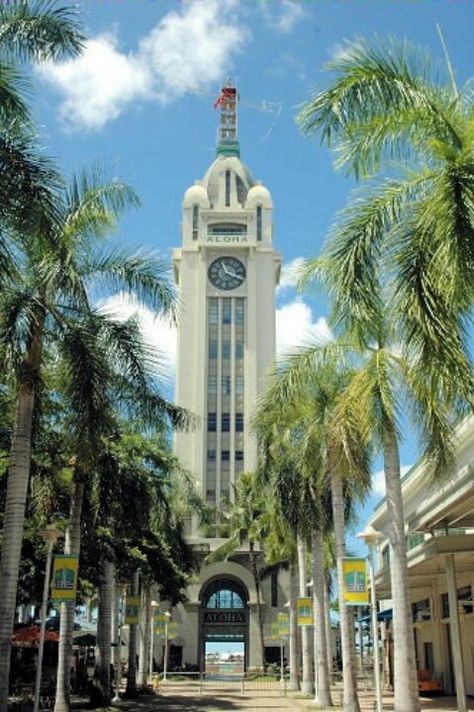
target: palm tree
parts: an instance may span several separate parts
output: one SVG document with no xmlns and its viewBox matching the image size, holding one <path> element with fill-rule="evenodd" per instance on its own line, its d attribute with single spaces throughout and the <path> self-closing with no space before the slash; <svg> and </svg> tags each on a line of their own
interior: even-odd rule
<svg viewBox="0 0 474 712">
<path fill-rule="evenodd" d="M 331 277 L 327 284 L 333 299 L 334 320 L 348 331 L 355 319 L 368 331 L 381 303 L 391 303 L 401 323 L 401 338 L 409 344 L 424 370 L 431 375 L 436 385 L 455 397 L 459 391 L 471 399 L 473 390 L 473 376 L 465 345 L 465 335 L 471 319 L 474 296 L 474 135 L 472 130 L 473 98 L 469 84 L 464 90 L 457 88 L 449 61 L 447 74 L 423 52 L 405 41 L 372 42 L 360 38 L 345 46 L 342 55 L 327 66 L 332 75 L 328 87 L 312 96 L 301 111 L 297 119 L 306 135 L 320 134 L 322 140 L 337 153 L 336 166 L 368 182 L 358 190 L 332 230 L 322 260 L 312 260 L 307 264 L 306 277 L 330 265 Z M 393 284 L 390 300 L 380 297 L 380 291 L 373 286 Z"/>
<path fill-rule="evenodd" d="M 99 288 L 106 292 L 125 290 L 155 308 L 171 314 L 173 307 L 173 293 L 164 280 L 165 268 L 163 263 L 139 253 L 128 254 L 104 248 L 101 244 L 106 233 L 115 226 L 118 216 L 128 204 L 137 204 L 137 198 L 131 189 L 117 181 L 105 183 L 97 170 L 74 178 L 57 207 L 61 219 L 50 232 L 24 245 L 21 270 L 14 283 L 4 287 L 0 308 L 1 339 L 0 352 L 4 357 L 4 365 L 16 373 L 17 405 L 11 446 L 0 570 L 4 583 L 4 594 L 0 602 L 0 711 L 6 703 L 8 680 L 10 641 L 15 607 L 15 598 L 31 457 L 31 432 L 36 394 L 41 378 L 42 355 L 45 336 L 67 332 L 73 314 L 90 309 L 89 290 Z"/>
<path fill-rule="evenodd" d="M 328 452 L 330 470 L 332 474 L 333 510 L 338 558 L 342 552 L 342 541 L 336 536 L 344 516 L 342 477 L 345 469 L 347 473 L 366 470 L 361 447 L 349 447 L 352 439 L 356 442 L 371 440 L 375 448 L 380 449 L 383 455 L 387 491 L 388 533 L 391 550 L 391 576 L 394 617 L 395 679 L 396 709 L 405 712 L 415 709 L 417 705 L 414 644 L 410 620 L 405 532 L 400 475 L 399 448 L 401 414 L 409 414 L 422 439 L 426 460 L 434 478 L 445 476 L 452 470 L 453 456 L 452 422 L 449 404 L 432 389 L 429 374 L 420 371 L 418 359 L 407 351 L 402 354 L 396 336 L 381 316 L 378 322 L 379 341 L 364 348 L 356 342 L 309 347 L 296 356 L 290 366 L 287 381 L 292 387 L 299 382 L 302 387 L 330 361 L 336 359 L 343 364 L 352 361 L 354 369 L 346 380 L 330 421 L 333 435 Z M 347 466 L 343 469 L 337 464 L 345 461 Z"/>
<path fill-rule="evenodd" d="M 301 525 L 303 511 L 307 513 L 303 519 L 308 532 L 318 531 L 321 539 L 328 526 L 327 507 L 321 507 L 329 493 L 332 501 L 332 513 L 338 561 L 339 594 L 341 618 L 341 630 L 344 676 L 344 710 L 359 711 L 353 653 L 353 624 L 343 596 L 342 559 L 345 554 L 345 510 L 348 499 L 348 481 L 360 499 L 367 490 L 369 478 L 366 446 L 359 430 L 347 416 L 341 421 L 341 413 L 334 414 L 348 377 L 328 358 L 334 346 L 314 350 L 321 356 L 323 352 L 325 356 L 314 365 L 303 350 L 282 364 L 259 406 L 263 428 L 271 412 L 283 428 L 288 428 L 289 421 L 296 436 L 291 443 L 292 476 L 284 475 L 285 487 L 294 494 L 300 488 L 299 498 L 305 506 L 293 515 Z M 318 696 L 329 698 L 329 676 L 327 649 L 323 654 L 317 653 L 327 638 L 325 630 L 320 629 L 316 648 L 318 664 Z M 318 607 L 325 610 L 324 590 L 317 585 Z M 294 472 L 299 470 L 303 475 L 295 481 Z M 283 497 L 288 503 L 290 495 L 288 491 Z M 284 437 L 276 439 L 280 448 Z M 316 551 L 317 563 L 320 554 Z"/>
<path fill-rule="evenodd" d="M 63 388 L 72 415 L 71 430 L 74 435 L 75 449 L 70 519 L 66 534 L 65 553 L 80 556 L 81 522 L 85 487 L 91 485 L 101 452 L 103 438 L 112 436 L 117 427 L 114 411 L 137 421 L 141 419 L 158 427 L 166 420 L 176 426 L 188 424 L 188 413 L 164 400 L 156 389 L 159 372 L 150 373 L 150 366 L 158 367 L 156 358 L 144 347 L 137 324 L 134 320 L 119 324 L 102 315 L 89 313 L 84 320 L 69 323 L 58 346 L 63 360 Z M 69 657 L 72 644 L 74 603 L 61 604 L 61 616 L 59 654 L 55 712 L 67 712 L 70 703 Z M 106 678 L 103 689 L 108 690 Z"/>
</svg>

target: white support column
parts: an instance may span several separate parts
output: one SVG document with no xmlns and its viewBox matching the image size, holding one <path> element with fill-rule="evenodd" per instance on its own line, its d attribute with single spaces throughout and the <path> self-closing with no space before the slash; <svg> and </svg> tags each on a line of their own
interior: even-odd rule
<svg viewBox="0 0 474 712">
<path fill-rule="evenodd" d="M 465 684 L 460 626 L 459 622 L 457 592 L 454 554 L 447 554 L 445 558 L 446 576 L 450 615 L 451 646 L 456 689 L 457 707 L 458 712 L 467 712 L 467 708 Z"/>
</svg>

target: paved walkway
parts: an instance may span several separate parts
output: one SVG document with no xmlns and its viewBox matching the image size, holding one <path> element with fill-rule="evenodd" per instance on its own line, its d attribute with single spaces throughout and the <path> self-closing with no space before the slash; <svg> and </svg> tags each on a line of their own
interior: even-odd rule
<svg viewBox="0 0 474 712">
<path fill-rule="evenodd" d="M 303 712 L 317 709 L 321 712 L 336 712 L 342 708 L 337 706 L 324 709 L 315 707 L 311 700 L 298 697 L 282 696 L 278 690 L 248 691 L 244 697 L 235 691 L 209 691 L 199 695 L 198 690 L 166 690 L 162 689 L 158 695 L 142 695 L 137 700 L 122 701 L 116 706 L 110 708 L 109 712 L 244 712 L 267 710 L 276 710 L 282 712 Z M 457 711 L 456 698 L 448 697 L 437 697 L 435 698 L 421 698 L 421 709 L 433 712 Z M 361 712 L 374 712 L 374 699 L 372 691 L 360 692 Z M 384 711 L 393 710 L 393 698 L 388 692 L 384 697 Z M 333 702 L 337 705 L 340 700 L 341 688 L 336 686 L 333 690 Z M 87 708 L 74 705 L 76 712 L 86 712 Z M 474 712 L 474 705 L 469 707 L 470 712 Z"/>
</svg>

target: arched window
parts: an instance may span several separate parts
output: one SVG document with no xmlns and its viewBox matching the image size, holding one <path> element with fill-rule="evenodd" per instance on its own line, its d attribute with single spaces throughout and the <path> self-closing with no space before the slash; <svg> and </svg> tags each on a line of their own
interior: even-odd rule
<svg viewBox="0 0 474 712">
<path fill-rule="evenodd" d="M 244 588 L 236 581 L 229 579 L 220 579 L 210 583 L 205 590 L 202 603 L 204 608 L 209 609 L 229 609 L 233 610 L 238 609 L 244 609 L 246 606 L 246 594 Z"/>
<path fill-rule="evenodd" d="M 256 225 L 257 237 L 257 241 L 262 241 L 262 207 L 263 206 L 259 205 L 256 210 Z"/>
<path fill-rule="evenodd" d="M 192 221 L 192 237 L 193 241 L 198 239 L 198 234 L 199 212 L 199 208 L 198 204 L 193 206 Z"/>
</svg>

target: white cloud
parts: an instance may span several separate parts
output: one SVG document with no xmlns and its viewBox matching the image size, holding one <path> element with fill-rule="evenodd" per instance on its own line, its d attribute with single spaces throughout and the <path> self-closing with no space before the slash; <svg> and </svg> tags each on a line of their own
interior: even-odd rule
<svg viewBox="0 0 474 712">
<path fill-rule="evenodd" d="M 306 14 L 300 0 L 280 0 L 278 3 L 273 0 L 261 0 L 260 5 L 261 11 L 265 20 L 266 24 L 280 32 L 287 34 L 291 32 L 299 21 L 303 19 Z"/>
<path fill-rule="evenodd" d="M 182 13 L 170 12 L 161 21 L 140 43 L 140 57 L 149 63 L 155 79 L 155 90 L 162 101 L 167 101 L 183 94 L 193 88 L 204 86 L 219 79 L 228 67 L 232 54 L 240 49 L 245 35 L 244 29 L 239 24 L 233 10 L 237 3 L 233 0 L 194 0 Z"/>
<path fill-rule="evenodd" d="M 242 48 L 247 33 L 237 14 L 238 0 L 193 0 L 182 4 L 181 9 L 168 12 L 151 32 L 140 39 L 137 50 L 128 54 L 120 51 L 115 33 L 102 34 L 88 41 L 83 55 L 74 60 L 59 64 L 46 63 L 35 68 L 41 78 L 57 89 L 62 96 L 59 112 L 62 123 L 71 131 L 82 129 L 98 130 L 122 113 L 126 107 L 137 101 L 152 100 L 166 103 L 193 89 L 203 88 L 220 79 L 230 67 L 234 55 Z"/>
<path fill-rule="evenodd" d="M 157 352 L 159 360 L 163 362 L 163 371 L 170 377 L 174 376 L 176 360 L 177 338 L 176 327 L 168 321 L 157 315 L 149 309 L 142 306 L 134 299 L 124 294 L 119 294 L 105 300 L 101 306 L 101 310 L 120 321 L 124 321 L 131 317 L 136 317 L 139 323 L 141 333 L 145 343 Z"/>
<path fill-rule="evenodd" d="M 294 287 L 296 283 L 299 271 L 304 261 L 303 257 L 297 257 L 291 261 L 283 264 L 281 272 L 280 282 L 277 288 L 277 294 L 289 287 Z"/>
<path fill-rule="evenodd" d="M 292 351 L 312 339 L 317 339 L 321 341 L 327 341 L 331 339 L 332 335 L 326 319 L 324 317 L 320 317 L 314 320 L 310 307 L 300 298 L 295 300 L 284 305 L 276 310 L 276 347 L 277 357 Z"/>
<path fill-rule="evenodd" d="M 386 496 L 385 479 L 385 475 L 384 470 L 380 470 L 372 475 L 372 492 L 373 496 L 377 496 L 382 498 Z M 402 477 L 411 469 L 412 465 L 401 465 L 401 475 Z"/>
<path fill-rule="evenodd" d="M 92 129 L 100 129 L 109 121 L 117 118 L 121 113 L 127 104 L 137 99 L 142 99 L 149 95 L 151 84 L 151 76 L 147 68 L 137 57 L 120 53 L 116 36 L 110 32 L 87 41 L 83 55 L 76 59 L 59 64 L 43 64 L 36 67 L 39 75 L 57 89 L 64 97 L 59 110 L 61 123 L 67 131 L 72 132 L 81 127 Z"/>
<path fill-rule="evenodd" d="M 292 31 L 295 26 L 304 16 L 305 12 L 301 4 L 300 4 L 294 0 L 282 0 L 280 14 L 276 21 L 276 26 L 282 33 L 288 33 Z"/>
</svg>

